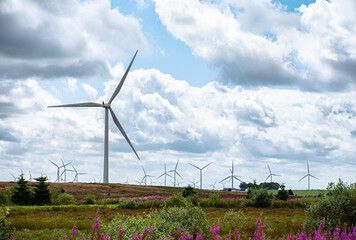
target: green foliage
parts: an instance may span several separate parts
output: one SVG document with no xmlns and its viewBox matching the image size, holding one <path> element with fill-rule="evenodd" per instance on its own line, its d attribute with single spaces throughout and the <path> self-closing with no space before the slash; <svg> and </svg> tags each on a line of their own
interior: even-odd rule
<svg viewBox="0 0 356 240">
<path fill-rule="evenodd" d="M 11 194 L 10 190 L 0 190 L 0 206 L 3 205 L 10 205 L 11 203 L 10 198 L 11 200 Z"/>
<path fill-rule="evenodd" d="M 262 208 L 268 208 L 272 206 L 272 201 L 273 195 L 269 193 L 268 192 L 266 189 L 255 189 L 251 191 L 251 196 L 252 202 L 255 207 Z"/>
<path fill-rule="evenodd" d="M 189 186 L 185 187 L 182 193 L 182 196 L 184 197 L 193 196 L 191 195 L 196 195 L 197 193 L 192 186 L 188 185 Z"/>
<path fill-rule="evenodd" d="M 47 183 L 46 184 L 47 178 L 42 176 L 34 179 L 39 183 L 35 184 L 33 203 L 39 205 L 51 204 L 51 194 L 48 187 L 51 184 Z"/>
<path fill-rule="evenodd" d="M 243 214 L 242 210 L 240 210 L 237 212 L 233 210 L 229 210 L 224 216 L 223 218 L 222 225 L 227 227 L 229 231 L 234 231 L 234 229 L 243 230 L 246 219 L 245 215 Z"/>
<path fill-rule="evenodd" d="M 196 234 L 201 232 L 208 233 L 208 223 L 204 211 L 200 207 L 196 207 L 189 203 L 186 207 L 165 207 L 160 212 L 154 211 L 144 216 L 126 216 L 119 214 L 108 224 L 103 226 L 103 230 L 111 235 L 115 235 L 119 226 L 125 230 L 125 234 L 123 239 L 130 239 L 134 235 L 142 232 L 149 227 L 154 229 L 152 239 L 156 239 L 161 238 L 166 239 L 175 235 L 175 233 L 178 228 L 182 228 L 188 232 L 192 230 Z"/>
<path fill-rule="evenodd" d="M 83 202 L 85 204 L 89 204 L 87 205 L 91 204 L 95 204 L 95 195 L 93 194 L 88 194 L 85 198 Z"/>
<path fill-rule="evenodd" d="M 356 224 L 356 184 L 351 184 L 349 185 L 343 182 L 339 179 L 338 184 L 330 183 L 327 189 L 329 190 L 330 194 L 321 199 L 314 204 L 309 207 L 306 212 L 306 218 L 305 223 L 308 228 L 316 228 L 325 219 L 325 225 L 334 228 L 339 225 L 343 226 L 344 225 L 350 227 Z"/>
<path fill-rule="evenodd" d="M 281 186 L 281 188 L 278 192 L 276 196 L 277 199 L 282 200 L 288 200 L 289 196 L 289 193 L 286 189 L 285 191 L 285 187 L 283 183 Z"/>
<path fill-rule="evenodd" d="M 220 201 L 221 197 L 221 195 L 217 193 L 212 193 L 210 194 L 209 195 L 209 199 L 212 201 L 216 202 Z"/>
<path fill-rule="evenodd" d="M 13 229 L 12 229 L 10 224 L 6 222 L 6 216 L 7 216 L 9 212 L 8 208 L 4 207 L 1 207 L 0 210 L 0 240 L 4 240 L 11 239 L 13 234 Z"/>
<path fill-rule="evenodd" d="M 179 194 L 174 194 L 169 198 L 171 199 L 167 201 L 166 204 L 167 207 L 181 207 L 186 206 L 188 202 L 187 199 L 185 199 L 182 195 L 182 194 L 177 193 Z"/>
<path fill-rule="evenodd" d="M 58 196 L 63 193 L 65 193 L 65 191 L 62 186 L 58 186 L 54 188 L 52 188 L 51 193 L 51 202 L 56 203 L 58 202 Z"/>
<path fill-rule="evenodd" d="M 290 188 L 288 191 L 288 195 L 291 196 L 295 195 L 294 194 L 292 190 Z"/>
<path fill-rule="evenodd" d="M 263 182 L 265 183 L 260 183 L 259 187 L 262 188 L 270 190 L 277 190 L 281 187 L 280 186 L 278 183 L 274 182 Z"/>
<path fill-rule="evenodd" d="M 123 209 L 138 209 L 140 205 L 138 201 L 133 199 L 123 199 L 121 200 L 120 200 L 118 204 L 118 208 Z"/>
<path fill-rule="evenodd" d="M 254 180 L 252 185 L 251 186 L 248 190 L 246 197 L 248 199 L 252 199 L 252 192 L 255 190 L 261 189 L 260 188 L 259 184 L 258 186 L 257 184 L 255 180 Z"/>
<path fill-rule="evenodd" d="M 66 193 L 63 193 L 59 194 L 55 203 L 61 205 L 70 204 L 74 203 L 74 196 Z"/>
<path fill-rule="evenodd" d="M 31 190 L 27 185 L 28 181 L 25 180 L 24 175 L 25 174 L 21 174 L 20 177 L 17 182 L 17 186 L 12 187 L 11 200 L 14 204 L 21 205 L 29 205 L 31 204 L 32 196 L 33 195 Z"/>
</svg>

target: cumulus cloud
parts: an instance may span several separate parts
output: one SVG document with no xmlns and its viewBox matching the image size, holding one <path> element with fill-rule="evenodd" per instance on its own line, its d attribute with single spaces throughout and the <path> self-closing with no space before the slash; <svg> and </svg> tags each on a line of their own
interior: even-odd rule
<svg viewBox="0 0 356 240">
<path fill-rule="evenodd" d="M 141 31 L 139 21 L 133 17 L 122 15 L 118 9 L 111 9 L 109 0 L 86 1 L 72 0 L 44 2 L 40 1 L 30 1 L 22 2 L 10 0 L 0 2 L 0 29 L 2 33 L 0 37 L 0 78 L 24 78 L 33 76 L 46 78 L 91 76 L 100 75 L 109 75 L 108 62 L 120 59 L 123 55 L 123 46 L 143 49 L 147 48 L 147 42 Z"/>
<path fill-rule="evenodd" d="M 88 84 L 83 83 L 82 86 L 82 87 L 86 93 L 92 100 L 96 100 L 96 97 L 98 93 L 98 91 L 94 88 Z"/>
<path fill-rule="evenodd" d="M 356 9 L 354 1 L 350 0 L 334 1 L 319 0 L 308 6 L 302 5 L 297 12 L 287 12 L 285 7 L 270 0 L 238 1 L 198 1 L 155 0 L 156 11 L 162 22 L 170 33 L 192 48 L 193 53 L 205 59 L 221 71 L 222 80 L 248 86 L 291 86 L 314 91 L 338 91 L 355 88 L 355 47 Z"/>
</svg>

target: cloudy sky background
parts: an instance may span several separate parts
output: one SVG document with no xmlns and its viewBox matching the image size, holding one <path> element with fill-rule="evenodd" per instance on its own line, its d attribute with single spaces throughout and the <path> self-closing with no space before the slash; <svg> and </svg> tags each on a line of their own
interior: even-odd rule
<svg viewBox="0 0 356 240">
<path fill-rule="evenodd" d="M 203 173 L 204 188 L 208 188 L 228 175 L 231 162 L 235 161 L 235 172 L 242 180 L 264 182 L 269 173 L 267 163 L 274 173 L 282 175 L 273 179 L 293 189 L 307 189 L 307 180 L 297 181 L 307 173 L 306 165 L 309 161 L 311 173 L 321 180 L 312 180 L 312 188 L 325 188 L 327 183 L 341 178 L 348 182 L 356 182 L 356 2 L 352 0 L 294 0 L 220 0 L 151 0 L 110 1 L 106 0 L 82 1 L 77 0 L 39 1 L 2 0 L 0 7 L 0 181 L 13 180 L 12 174 L 18 176 L 22 169 L 26 177 L 46 174 L 53 182 L 56 178 L 56 168 L 47 160 L 71 162 L 79 171 L 89 174 L 80 176 L 80 181 L 93 182 L 102 181 L 103 163 L 104 109 L 48 109 L 48 105 L 93 101 L 108 101 L 136 50 L 139 52 L 123 87 L 113 104 L 114 110 L 142 160 L 139 162 L 111 120 L 110 124 L 109 171 L 110 182 L 135 182 L 143 177 L 142 166 L 151 175 L 158 176 L 163 173 L 165 162 L 168 169 L 173 169 L 179 158 L 178 170 L 184 179 L 179 181 L 184 186 L 199 178 L 199 172 L 187 163 L 201 166 L 213 162 Z M 68 181 L 75 177 L 69 172 Z M 222 184 L 216 183 L 215 188 L 222 188 Z M 154 178 L 154 184 L 161 184 Z"/>
</svg>

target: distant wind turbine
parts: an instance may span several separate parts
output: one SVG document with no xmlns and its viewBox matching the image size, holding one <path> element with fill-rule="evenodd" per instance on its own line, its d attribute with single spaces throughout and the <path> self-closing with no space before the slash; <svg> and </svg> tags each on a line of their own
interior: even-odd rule
<svg viewBox="0 0 356 240">
<path fill-rule="evenodd" d="M 232 167 L 230 170 L 229 168 L 231 175 L 227 176 L 227 177 L 220 181 L 220 183 L 228 179 L 232 182 L 232 189 L 234 189 L 234 179 L 238 180 L 238 181 L 242 182 L 238 177 L 240 176 L 235 176 L 234 173 L 234 163 L 232 160 Z"/>
<path fill-rule="evenodd" d="M 128 176 L 126 180 L 123 184 L 128 184 Z"/>
<path fill-rule="evenodd" d="M 61 178 L 64 173 L 64 183 L 66 183 L 67 170 L 66 166 L 70 165 L 72 163 L 69 163 L 65 164 L 61 158 L 62 166 L 64 169 L 61 175 L 60 176 Z"/>
<path fill-rule="evenodd" d="M 299 182 L 305 178 L 306 177 L 308 177 L 308 190 L 310 190 L 310 177 L 312 177 L 318 180 L 320 180 L 318 178 L 310 174 L 308 161 L 307 163 L 307 171 L 308 173 L 303 177 L 299 180 Z"/>
<path fill-rule="evenodd" d="M 272 172 L 268 164 L 267 164 L 269 171 L 270 174 L 268 175 L 265 181 L 266 182 L 269 177 L 271 182 L 272 184 L 272 176 L 280 176 L 280 175 L 272 173 Z"/>
<path fill-rule="evenodd" d="M 196 186 L 199 182 L 200 181 L 195 181 L 194 177 L 192 181 L 188 181 L 194 186 L 192 187 L 196 188 Z"/>
<path fill-rule="evenodd" d="M 105 132 L 104 143 L 104 159 L 103 180 L 104 184 L 109 182 L 109 154 L 108 156 L 109 146 L 108 142 L 109 140 L 109 120 L 108 116 L 110 111 L 110 113 L 115 124 L 118 128 L 136 155 L 139 160 L 140 159 L 130 140 L 126 134 L 122 126 L 111 108 L 111 104 L 120 91 L 128 74 L 134 60 L 136 56 L 138 51 L 137 50 L 127 69 L 116 89 L 110 99 L 107 103 L 102 102 L 102 104 L 91 102 L 80 103 L 63 105 L 49 106 L 50 107 L 100 107 L 105 108 L 105 129 L 104 134 Z"/>
<path fill-rule="evenodd" d="M 144 176 L 141 181 L 143 183 L 146 185 L 147 185 L 147 178 L 150 177 L 148 178 L 154 177 L 154 176 L 146 174 L 146 172 L 144 168 L 142 167 L 144 174 Z M 152 180 L 151 183 L 152 185 Z"/>
<path fill-rule="evenodd" d="M 78 184 L 79 180 L 79 175 L 84 175 L 88 173 L 79 173 L 74 166 L 73 164 L 72 166 L 74 173 L 75 171 L 75 176 L 72 182 L 77 182 Z"/>
<path fill-rule="evenodd" d="M 57 167 L 57 178 L 55 182 L 59 182 L 58 183 L 60 182 L 60 178 L 63 173 L 61 175 L 60 172 L 60 168 L 64 167 L 62 166 L 60 166 L 55 163 L 49 159 L 48 159 L 51 163 Z"/>
<path fill-rule="evenodd" d="M 178 159 L 174 170 L 171 170 L 167 173 L 172 172 L 174 173 L 174 184 L 173 182 L 174 187 L 176 187 L 176 183 L 177 183 L 176 179 L 176 175 L 177 175 L 181 178 L 183 179 L 179 173 L 178 174 L 177 169 L 179 161 Z"/>
<path fill-rule="evenodd" d="M 164 165 L 164 169 L 165 169 L 163 174 L 158 177 L 157 178 L 157 179 L 163 176 L 164 176 L 164 183 L 165 185 L 163 186 L 166 186 L 166 178 L 167 176 L 171 177 L 173 177 L 169 175 L 166 169 L 166 162 Z"/>
<path fill-rule="evenodd" d="M 214 184 L 209 185 L 212 186 L 213 190 L 215 190 L 215 186 L 217 182 L 217 180 L 215 180 Z"/>
<path fill-rule="evenodd" d="M 209 166 L 212 162 L 210 162 L 210 163 L 201 168 L 195 165 L 189 163 L 190 165 L 200 170 L 200 189 L 202 189 L 202 184 L 203 186 L 202 181 L 202 170 Z"/>
</svg>

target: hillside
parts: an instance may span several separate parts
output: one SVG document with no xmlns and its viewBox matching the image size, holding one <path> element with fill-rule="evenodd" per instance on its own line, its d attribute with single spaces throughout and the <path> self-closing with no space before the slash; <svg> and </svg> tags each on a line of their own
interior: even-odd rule
<svg viewBox="0 0 356 240">
<path fill-rule="evenodd" d="M 105 196 L 109 198 L 131 197 L 152 196 L 156 195 L 165 196 L 170 196 L 176 193 L 182 192 L 184 188 L 180 187 L 149 186 L 139 185 L 112 183 L 107 184 L 101 183 L 50 183 L 50 189 L 52 190 L 57 187 L 62 186 L 66 193 L 73 195 L 77 200 L 83 199 L 86 195 L 90 193 L 96 195 L 97 200 L 103 199 Z M 222 198 L 241 198 L 245 196 L 245 193 L 239 192 L 231 192 L 215 190 L 205 190 L 195 189 L 198 193 L 200 197 L 208 197 L 212 193 L 220 193 Z M 17 184 L 13 182 L 0 182 L 0 190 L 9 189 Z M 36 183 L 32 182 L 29 183 L 30 186 Z"/>
</svg>

